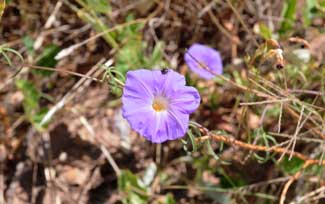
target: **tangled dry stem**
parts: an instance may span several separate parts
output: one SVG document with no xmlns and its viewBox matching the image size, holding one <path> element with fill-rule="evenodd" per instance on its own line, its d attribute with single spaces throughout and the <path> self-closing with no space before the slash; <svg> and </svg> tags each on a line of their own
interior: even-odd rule
<svg viewBox="0 0 325 204">
<path fill-rule="evenodd" d="M 213 133 L 208 130 L 202 126 L 198 126 L 199 130 L 206 136 L 204 136 L 197 138 L 197 141 L 201 141 L 212 140 L 219 142 L 223 142 L 229 145 L 233 146 L 237 146 L 241 148 L 253 151 L 258 151 L 271 152 L 288 155 L 290 156 L 291 155 L 300 159 L 304 160 L 308 165 L 308 166 L 311 165 L 316 164 L 325 166 L 325 160 L 322 160 L 312 159 L 305 155 L 285 148 L 275 146 L 271 147 L 246 143 L 242 141 L 236 139 L 227 135 L 222 135 Z"/>
<path fill-rule="evenodd" d="M 309 160 L 311 159 L 307 160 L 306 160 L 302 168 L 297 172 L 288 180 L 284 186 L 283 190 L 282 190 L 279 202 L 279 204 L 284 204 L 284 202 L 286 198 L 287 193 L 292 183 L 300 177 L 305 169 L 309 166 L 313 164 L 313 160 Z"/>
<path fill-rule="evenodd" d="M 252 151 L 259 151 L 279 153 L 279 154 L 292 156 L 296 157 L 305 161 L 303 167 L 290 178 L 285 184 L 281 193 L 280 199 L 279 200 L 279 204 L 284 204 L 286 197 L 288 191 L 293 182 L 299 178 L 302 174 L 305 169 L 311 165 L 315 165 L 316 164 L 320 165 L 325 166 L 325 161 L 323 160 L 312 159 L 305 155 L 298 152 L 295 152 L 291 150 L 288 150 L 288 148 L 282 148 L 277 146 L 269 147 L 258 145 L 246 143 L 229 136 L 225 135 L 216 134 L 211 132 L 207 129 L 200 125 L 198 125 L 199 130 L 206 136 L 204 136 L 197 138 L 197 141 L 213 140 L 219 142 L 223 142 L 229 145 L 234 146 L 238 146 L 238 147 Z"/>
</svg>

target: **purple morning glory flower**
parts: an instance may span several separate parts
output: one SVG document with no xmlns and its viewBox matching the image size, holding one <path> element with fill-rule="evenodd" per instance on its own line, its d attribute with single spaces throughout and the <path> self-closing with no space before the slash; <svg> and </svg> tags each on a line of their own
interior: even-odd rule
<svg viewBox="0 0 325 204">
<path fill-rule="evenodd" d="M 222 60 L 220 56 L 220 53 L 214 49 L 204 45 L 198 44 L 193 44 L 188 50 L 188 51 L 185 55 L 185 61 L 189 68 L 200 76 L 206 79 L 209 79 L 213 78 L 216 74 L 222 74 L 223 70 Z"/>
<path fill-rule="evenodd" d="M 128 71 L 126 78 L 125 86 L 123 91 L 122 102 L 123 103 L 122 110 L 123 117 L 128 121 L 132 128 L 147 139 L 154 143 L 161 143 L 167 140 L 174 140 L 184 136 L 188 128 L 189 119 L 189 115 L 196 110 L 200 102 L 200 95 L 196 89 L 185 85 L 185 77 L 170 69 L 156 70 L 150 70 L 140 69 L 133 71 Z"/>
</svg>

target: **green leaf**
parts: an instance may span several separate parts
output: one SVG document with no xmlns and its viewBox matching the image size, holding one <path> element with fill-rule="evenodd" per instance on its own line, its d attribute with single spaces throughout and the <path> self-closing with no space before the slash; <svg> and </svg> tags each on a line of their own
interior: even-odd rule
<svg viewBox="0 0 325 204">
<path fill-rule="evenodd" d="M 139 182 L 139 178 L 134 174 L 131 171 L 127 170 L 122 170 L 121 174 L 118 179 L 118 184 L 119 190 L 126 191 L 128 191 L 130 186 L 132 186 L 140 189 L 145 190 L 140 184 Z"/>
<path fill-rule="evenodd" d="M 5 54 L 6 56 L 5 52 L 10 52 L 17 56 L 18 56 L 22 63 L 23 62 L 24 62 L 23 56 L 17 51 L 11 48 L 7 47 L 0 47 L 0 51 L 3 56 L 4 54 L 4 56 L 6 59 L 10 65 L 11 62 L 9 58 L 9 62 L 7 58 L 8 57 L 5 57 Z"/>
<path fill-rule="evenodd" d="M 137 40 L 130 40 L 125 46 L 118 51 L 117 56 L 117 60 L 116 69 L 124 75 L 130 69 L 134 69 L 143 65 L 142 60 L 144 57 L 143 50 L 141 45 L 141 41 Z"/>
<path fill-rule="evenodd" d="M 262 145 L 268 147 L 270 147 L 277 144 L 275 138 L 265 132 L 263 128 L 257 128 L 256 130 L 255 128 L 252 134 L 253 138 L 257 140 L 257 144 Z M 268 161 L 269 159 L 273 157 L 274 153 L 272 154 L 269 152 L 264 152 L 262 156 L 258 153 L 256 152 L 252 153 L 259 163 L 264 163 Z"/>
<path fill-rule="evenodd" d="M 155 46 L 151 55 L 149 58 L 148 62 L 148 66 L 152 66 L 158 64 L 162 61 L 162 51 L 164 47 L 164 43 L 160 41 L 155 45 Z"/>
<path fill-rule="evenodd" d="M 222 100 L 219 95 L 220 94 L 215 93 L 211 93 L 211 95 L 209 97 L 209 105 L 211 109 L 212 110 L 216 110 L 220 101 L 221 100 Z"/>
<path fill-rule="evenodd" d="M 282 36 L 283 35 L 288 31 L 293 28 L 296 16 L 296 10 L 297 0 L 286 0 L 284 4 L 284 6 L 282 11 L 282 15 L 283 21 L 281 22 L 281 26 L 279 32 Z"/>
<path fill-rule="evenodd" d="M 216 171 L 220 174 L 221 174 L 220 180 L 220 184 L 222 188 L 230 188 L 243 186 L 247 184 L 244 177 L 239 173 L 241 172 L 235 173 L 233 173 L 230 175 L 229 176 L 223 168 L 221 168 Z"/>
<path fill-rule="evenodd" d="M 263 23 L 259 23 L 259 34 L 265 39 L 271 39 L 272 37 L 272 31 Z"/>
<path fill-rule="evenodd" d="M 107 13 L 111 11 L 111 8 L 108 0 L 86 0 L 87 3 L 90 8 L 96 12 L 103 13 Z"/>
<path fill-rule="evenodd" d="M 137 69 L 135 68 L 142 67 L 147 67 L 145 63 L 146 61 L 144 53 L 144 48 L 145 50 L 146 46 L 141 40 L 143 34 L 139 31 L 143 24 L 134 24 L 125 27 L 119 30 L 118 36 L 118 40 L 121 41 L 125 42 L 124 46 L 119 49 L 117 54 L 117 58 L 116 69 L 124 75 L 125 75 L 128 70 Z M 134 15 L 130 14 L 126 17 L 126 22 L 130 22 L 134 19 Z"/>
<path fill-rule="evenodd" d="M 47 113 L 50 110 L 47 108 L 42 108 L 40 111 L 35 114 L 33 114 L 31 119 L 33 124 L 36 128 L 38 130 L 42 130 L 45 126 L 46 128 L 48 124 L 43 125 L 41 126 L 40 122 L 41 122 L 43 118 Z"/>
<path fill-rule="evenodd" d="M 41 94 L 31 82 L 24 80 L 16 80 L 16 87 L 23 93 L 24 97 L 23 106 L 25 114 L 30 123 L 39 131 L 41 131 L 49 124 L 43 124 L 41 127 L 40 123 L 45 115 L 47 114 L 48 110 L 48 108 L 42 108 L 40 109 L 39 105 L 39 101 L 42 96 Z"/>
<path fill-rule="evenodd" d="M 119 41 L 123 41 L 130 38 L 137 39 L 142 36 L 141 35 L 140 29 L 144 27 L 144 25 L 143 23 L 139 23 L 137 24 L 132 24 L 124 27 L 120 29 L 117 37 Z M 133 14 L 132 13 L 128 15 L 125 20 L 127 22 L 132 22 L 135 18 Z"/>
<path fill-rule="evenodd" d="M 192 145 L 193 151 L 193 152 L 197 152 L 197 145 L 195 139 L 195 137 L 191 129 L 190 128 L 187 132 L 188 135 L 190 139 Z"/>
<path fill-rule="evenodd" d="M 127 197 L 126 199 L 125 197 L 124 203 L 129 204 L 146 204 L 147 202 L 147 200 L 141 198 L 138 194 L 131 192 Z"/>
<path fill-rule="evenodd" d="M 303 3 L 305 3 L 305 5 L 303 9 L 303 16 L 304 24 L 305 26 L 309 26 L 313 17 L 314 17 L 314 13 L 313 10 L 315 9 L 316 5 L 316 0 L 307 0 Z"/>
<path fill-rule="evenodd" d="M 141 183 L 139 178 L 130 171 L 128 170 L 122 170 L 120 175 L 118 178 L 118 189 L 126 194 L 126 195 L 123 200 L 123 203 L 127 203 L 127 204 L 131 203 L 138 204 L 143 204 L 147 203 L 149 198 L 147 194 L 147 190 Z"/>
<path fill-rule="evenodd" d="M 319 15 L 316 16 L 324 17 L 325 15 L 325 0 L 316 0 L 316 3 L 314 8 L 312 8 L 312 12 Z"/>
<path fill-rule="evenodd" d="M 165 197 L 163 204 L 176 204 L 176 202 L 172 194 L 170 193 L 168 193 Z"/>
<path fill-rule="evenodd" d="M 5 59 L 10 67 L 14 66 L 13 65 L 11 60 L 9 56 L 3 51 L 1 51 L 1 54 Z"/>
<path fill-rule="evenodd" d="M 128 170 L 122 170 L 121 174 L 118 179 L 118 186 L 119 190 L 123 191 L 127 191 L 129 186 L 137 186 L 138 184 L 138 178 L 133 173 Z"/>
<path fill-rule="evenodd" d="M 304 163 L 304 160 L 294 157 L 290 160 L 289 161 L 289 157 L 285 155 L 283 159 L 279 164 L 283 171 L 289 174 L 293 174 L 299 171 L 302 167 Z"/>
<path fill-rule="evenodd" d="M 26 47 L 27 51 L 30 55 L 33 54 L 34 50 L 33 45 L 34 47 L 34 41 L 31 37 L 27 36 L 25 36 L 22 40 L 25 47 Z"/>
<path fill-rule="evenodd" d="M 60 51 L 59 47 L 53 44 L 51 45 L 46 46 L 40 56 L 37 58 L 36 63 L 37 66 L 50 67 L 55 67 L 56 63 L 57 65 L 57 59 L 56 61 L 55 57 L 58 53 Z M 34 75 L 35 74 L 39 74 L 44 76 L 48 76 L 52 74 L 53 72 L 54 71 L 42 70 L 33 70 Z"/>
<path fill-rule="evenodd" d="M 208 140 L 207 139 L 206 146 L 207 144 L 207 148 L 209 155 L 211 155 L 216 161 L 220 161 L 221 164 L 226 165 L 230 165 L 231 163 L 227 161 L 222 160 L 219 156 L 219 155 L 215 153 L 215 150 L 214 152 L 212 145 L 211 147 L 211 142 Z M 221 146 L 223 143 L 220 144 L 220 145 Z"/>
<path fill-rule="evenodd" d="M 24 111 L 30 112 L 30 111 L 35 109 L 39 107 L 38 103 L 41 96 L 40 92 L 36 89 L 36 88 L 31 82 L 24 80 L 20 79 L 22 80 L 16 80 L 16 85 L 19 90 L 23 93 L 24 97 L 24 104 L 26 107 L 24 108 L 28 108 Z"/>
<path fill-rule="evenodd" d="M 110 45 L 115 49 L 119 48 L 119 46 L 116 41 L 115 39 L 116 35 L 116 32 L 108 32 L 109 28 L 107 24 L 108 23 L 103 22 L 97 13 L 98 13 L 98 9 L 102 11 L 104 11 L 104 13 L 108 12 L 106 5 L 105 7 L 105 2 L 102 0 L 88 0 L 84 1 L 78 0 L 77 1 L 83 8 L 80 9 L 72 6 L 71 7 L 77 14 L 79 18 L 88 23 L 91 24 L 95 31 L 100 33 L 104 32 L 102 36 L 103 39 Z"/>
<path fill-rule="evenodd" d="M 138 24 L 133 24 L 122 28 L 118 30 L 118 37 L 117 35 L 119 41 L 123 42 L 123 46 L 119 49 L 116 56 L 116 70 L 122 74 L 125 75 L 128 70 L 132 70 L 141 67 L 148 68 L 152 68 L 159 65 L 160 68 L 164 63 L 162 57 L 162 51 L 165 45 L 161 42 L 158 42 L 154 47 L 151 55 L 146 55 L 145 52 L 148 48 L 146 43 L 142 41 L 142 34 L 141 29 L 143 26 L 142 22 Z M 130 13 L 126 18 L 126 22 L 132 21 L 135 17 Z"/>
<path fill-rule="evenodd" d="M 244 85 L 244 82 L 242 77 L 241 76 L 241 75 L 238 70 L 236 70 L 232 73 L 234 78 L 234 79 L 236 83 L 240 85 Z"/>
</svg>

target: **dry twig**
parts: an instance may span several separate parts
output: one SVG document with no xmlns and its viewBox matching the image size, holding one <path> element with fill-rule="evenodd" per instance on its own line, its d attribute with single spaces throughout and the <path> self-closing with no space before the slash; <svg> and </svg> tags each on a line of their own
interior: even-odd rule
<svg viewBox="0 0 325 204">
<path fill-rule="evenodd" d="M 303 160 L 308 163 L 308 165 L 316 164 L 323 165 L 325 166 L 325 161 L 315 160 L 317 159 L 312 159 L 305 155 L 298 152 L 296 152 L 289 150 L 288 149 L 275 146 L 271 147 L 261 146 L 263 145 L 257 145 L 246 143 L 242 141 L 234 139 L 234 138 L 227 135 L 222 135 L 213 133 L 204 127 L 196 123 L 193 124 L 200 129 L 200 130 L 205 136 L 200 137 L 195 140 L 200 141 L 213 140 L 219 142 L 223 142 L 229 145 L 236 146 L 237 146 L 241 148 L 254 151 L 258 151 L 271 152 L 282 154 L 291 155 L 298 158 Z"/>
<path fill-rule="evenodd" d="M 300 171 L 296 172 L 286 183 L 281 193 L 279 204 L 284 204 L 284 203 L 286 196 L 287 193 L 289 188 L 293 182 L 299 178 L 304 170 L 309 166 L 312 164 L 313 164 L 313 160 L 306 160 L 303 166 Z M 324 164 L 322 165 L 325 165 L 325 161 Z"/>
</svg>

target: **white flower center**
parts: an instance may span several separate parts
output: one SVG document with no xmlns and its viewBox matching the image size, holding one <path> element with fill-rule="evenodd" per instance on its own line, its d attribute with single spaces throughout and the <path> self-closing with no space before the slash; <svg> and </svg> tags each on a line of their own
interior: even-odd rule
<svg viewBox="0 0 325 204">
<path fill-rule="evenodd" d="M 152 105 L 153 109 L 157 112 L 159 112 L 166 111 L 168 107 L 169 103 L 167 99 L 166 98 L 161 96 L 158 96 L 154 98 Z"/>
</svg>

